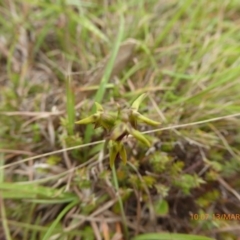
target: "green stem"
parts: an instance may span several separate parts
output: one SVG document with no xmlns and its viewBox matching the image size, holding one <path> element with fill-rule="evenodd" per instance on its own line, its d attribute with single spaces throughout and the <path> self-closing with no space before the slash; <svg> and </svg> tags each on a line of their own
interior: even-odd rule
<svg viewBox="0 0 240 240">
<path fill-rule="evenodd" d="M 122 217 L 123 221 L 124 232 L 125 234 L 126 239 L 129 239 L 129 235 L 128 231 L 126 218 L 123 206 L 123 203 L 119 192 L 119 188 L 117 176 L 116 171 L 115 165 L 114 163 L 112 169 L 113 179 L 114 185 L 116 190 L 119 204 Z"/>
</svg>

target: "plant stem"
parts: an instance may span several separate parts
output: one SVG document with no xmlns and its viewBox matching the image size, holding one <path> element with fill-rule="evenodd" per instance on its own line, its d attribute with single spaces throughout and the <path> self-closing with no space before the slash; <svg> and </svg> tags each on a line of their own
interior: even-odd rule
<svg viewBox="0 0 240 240">
<path fill-rule="evenodd" d="M 126 218 L 124 210 L 123 204 L 119 191 L 119 186 L 116 171 L 115 164 L 113 164 L 112 168 L 113 182 L 117 195 L 121 213 L 122 217 L 124 230 L 125 238 L 127 240 L 129 239 L 129 233 L 128 231 Z M 103 151 L 104 151 L 104 155 L 107 151 L 107 147 L 109 143 L 109 140 L 105 140 Z"/>
<path fill-rule="evenodd" d="M 117 176 L 116 171 L 115 165 L 114 163 L 112 169 L 113 179 L 114 185 L 116 190 L 119 204 L 122 217 L 123 221 L 123 224 L 125 236 L 126 238 L 124 239 L 129 239 L 129 235 L 127 226 L 125 212 L 124 213 L 123 203 L 119 192 L 119 188 Z"/>
</svg>

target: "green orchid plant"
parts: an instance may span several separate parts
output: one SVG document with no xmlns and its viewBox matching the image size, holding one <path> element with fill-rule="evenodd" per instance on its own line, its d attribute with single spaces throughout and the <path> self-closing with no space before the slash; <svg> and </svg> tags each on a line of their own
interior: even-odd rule
<svg viewBox="0 0 240 240">
<path fill-rule="evenodd" d="M 109 142 L 110 166 L 112 167 L 117 157 L 120 157 L 125 164 L 127 161 L 127 157 L 126 150 L 123 143 L 123 139 L 131 135 L 141 142 L 149 147 L 151 146 L 149 141 L 142 133 L 137 130 L 137 123 L 140 122 L 153 126 L 157 126 L 161 123 L 148 118 L 144 116 L 138 112 L 139 107 L 143 99 L 145 98 L 146 94 L 142 94 L 134 101 L 130 108 L 124 109 L 118 108 L 117 114 L 115 114 L 105 111 L 99 103 L 95 102 L 96 108 L 96 113 L 79 121 L 76 122 L 76 124 L 95 124 L 95 128 L 102 127 L 107 133 L 107 139 Z"/>
</svg>

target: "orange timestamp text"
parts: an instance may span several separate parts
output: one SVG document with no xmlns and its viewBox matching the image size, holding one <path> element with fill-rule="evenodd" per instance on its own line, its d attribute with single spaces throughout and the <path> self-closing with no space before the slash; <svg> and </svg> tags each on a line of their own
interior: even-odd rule
<svg viewBox="0 0 240 240">
<path fill-rule="evenodd" d="M 240 220 L 240 214 L 231 214 L 233 213 L 229 214 L 218 213 L 206 214 L 208 213 L 204 214 L 192 213 L 190 215 L 191 220 Z"/>
</svg>

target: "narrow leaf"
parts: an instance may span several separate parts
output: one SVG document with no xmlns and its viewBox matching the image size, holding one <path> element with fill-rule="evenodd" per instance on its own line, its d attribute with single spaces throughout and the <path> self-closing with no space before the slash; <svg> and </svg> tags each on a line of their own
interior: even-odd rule
<svg viewBox="0 0 240 240">
<path fill-rule="evenodd" d="M 161 124 L 161 123 L 150 119 L 146 117 L 139 113 L 137 113 L 136 116 L 138 120 L 140 120 L 145 123 L 152 126 L 157 126 Z"/>
<path fill-rule="evenodd" d="M 168 240 L 213 240 L 215 239 L 203 236 L 193 235 L 187 234 L 163 233 L 146 233 L 148 234 L 144 234 L 134 237 L 133 240 Z"/>
<path fill-rule="evenodd" d="M 138 110 L 140 105 L 144 98 L 145 98 L 146 94 L 144 93 L 145 94 L 141 94 L 133 103 L 131 107 L 132 109 L 137 110 Z"/>
<path fill-rule="evenodd" d="M 75 116 L 75 108 L 74 110 L 75 102 L 75 97 L 73 92 L 71 79 L 69 76 L 66 81 L 66 86 L 67 92 L 66 90 L 67 102 L 67 109 L 68 123 L 68 127 L 70 135 L 73 135 L 74 124 Z"/>
<path fill-rule="evenodd" d="M 80 120 L 74 123 L 78 124 L 87 124 L 94 123 L 98 120 L 99 116 L 99 114 L 96 114 L 92 115 L 83 119 Z"/>
</svg>

